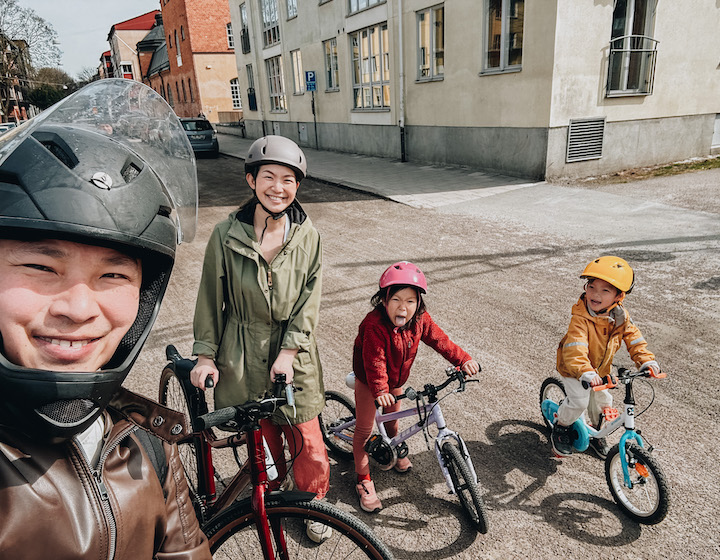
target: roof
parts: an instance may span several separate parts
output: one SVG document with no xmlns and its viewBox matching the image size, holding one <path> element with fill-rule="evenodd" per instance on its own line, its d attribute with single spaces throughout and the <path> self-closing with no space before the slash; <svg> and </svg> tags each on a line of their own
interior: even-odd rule
<svg viewBox="0 0 720 560">
<path fill-rule="evenodd" d="M 108 38 L 112 35 L 114 31 L 125 30 L 151 30 L 155 24 L 155 18 L 156 14 L 161 14 L 160 10 L 154 10 L 141 15 L 115 24 L 111 27 Z"/>
</svg>

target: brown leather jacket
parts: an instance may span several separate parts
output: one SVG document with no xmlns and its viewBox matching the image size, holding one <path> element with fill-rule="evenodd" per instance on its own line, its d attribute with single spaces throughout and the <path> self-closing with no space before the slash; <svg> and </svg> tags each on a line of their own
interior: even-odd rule
<svg viewBox="0 0 720 560">
<path fill-rule="evenodd" d="M 0 425 L 0 558 L 72 560 L 140 560 L 211 559 L 207 541 L 200 528 L 189 498 L 189 493 L 175 443 L 187 430 L 184 416 L 122 388 L 116 395 L 105 413 L 106 432 L 97 470 L 90 467 L 77 441 L 54 446 L 44 445 Z M 163 487 L 146 450 L 134 434 L 139 428 L 151 431 L 162 439 L 168 467 Z"/>
</svg>

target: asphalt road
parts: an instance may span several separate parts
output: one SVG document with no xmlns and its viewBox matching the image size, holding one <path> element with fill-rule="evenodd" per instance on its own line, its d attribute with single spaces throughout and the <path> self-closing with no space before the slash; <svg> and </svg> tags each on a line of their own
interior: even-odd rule
<svg viewBox="0 0 720 560">
<path fill-rule="evenodd" d="M 381 273 L 392 262 L 409 259 L 421 267 L 429 279 L 428 310 L 439 325 L 482 364 L 481 382 L 441 402 L 449 426 L 465 436 L 479 476 L 492 527 L 486 536 L 472 532 L 455 497 L 448 494 L 435 459 L 420 435 L 411 440 L 412 473 L 372 472 L 384 509 L 377 515 L 364 514 L 356 505 L 352 464 L 333 461 L 329 500 L 354 513 L 371 525 L 399 559 L 476 558 L 719 558 L 718 515 L 720 476 L 718 438 L 713 430 L 720 419 L 720 358 L 720 174 L 718 170 L 623 185 L 541 185 L 436 210 L 414 209 L 365 194 L 310 182 L 301 185 L 299 199 L 324 238 L 323 302 L 318 337 L 327 388 L 352 394 L 342 383 L 351 366 L 352 343 Z M 625 303 L 669 378 L 652 383 L 656 391 L 654 404 L 637 419 L 673 489 L 669 516 L 659 526 L 641 526 L 627 519 L 613 502 L 605 481 L 603 463 L 588 453 L 561 460 L 553 459 L 537 403 L 542 379 L 554 373 L 555 351 L 584 282 L 577 277 L 592 257 L 614 253 L 631 261 L 638 283 Z M 205 244 L 213 227 L 249 195 L 239 160 L 223 157 L 217 160 L 199 160 L 200 218 L 197 239 L 179 249 L 177 266 L 154 331 L 126 385 L 155 398 L 166 343 L 175 343 L 184 355 L 191 351 L 194 301 Z M 444 361 L 426 347 L 420 352 L 408 384 L 416 387 L 443 378 Z M 650 388 L 640 385 L 637 392 L 638 410 L 650 403 Z M 631 365 L 624 350 L 615 362 Z"/>
</svg>

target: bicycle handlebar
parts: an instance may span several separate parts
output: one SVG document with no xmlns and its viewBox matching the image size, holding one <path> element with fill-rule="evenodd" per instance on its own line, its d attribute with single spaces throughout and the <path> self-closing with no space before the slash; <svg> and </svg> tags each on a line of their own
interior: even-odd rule
<svg viewBox="0 0 720 560">
<path fill-rule="evenodd" d="M 395 397 L 396 401 L 405 398 L 412 400 L 416 400 L 420 397 L 426 397 L 437 393 L 445 388 L 454 381 L 459 381 L 459 391 L 464 391 L 466 382 L 479 382 L 479 380 L 468 380 L 467 375 L 462 371 L 460 367 L 450 366 L 444 371 L 449 378 L 439 385 L 426 384 L 423 390 L 419 391 L 409 386 L 405 392 Z"/>
<path fill-rule="evenodd" d="M 594 391 L 616 388 L 620 382 L 632 380 L 639 377 L 649 377 L 657 379 L 661 379 L 667 377 L 667 373 L 661 372 L 655 375 L 651 369 L 633 371 L 623 367 L 619 367 L 617 376 L 610 375 L 603 377 L 603 384 L 595 386 L 591 386 L 588 382 L 584 381 L 582 383 L 584 389 L 590 388 Z"/>
<path fill-rule="evenodd" d="M 276 397 L 274 395 L 260 401 L 253 401 L 240 405 L 231 406 L 220 409 L 198 416 L 195 420 L 195 428 L 200 431 L 232 422 L 236 422 L 240 429 L 250 423 L 255 423 L 261 419 L 270 417 L 278 407 L 289 403 L 285 396 Z M 278 384 L 276 380 L 273 394 L 277 388 Z M 284 387 L 291 387 L 291 385 L 287 385 Z M 283 392 L 287 389 L 281 389 Z"/>
</svg>

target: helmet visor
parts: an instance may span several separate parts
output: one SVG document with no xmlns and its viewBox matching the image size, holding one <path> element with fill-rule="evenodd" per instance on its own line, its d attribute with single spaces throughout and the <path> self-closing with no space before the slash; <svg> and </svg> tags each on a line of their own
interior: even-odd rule
<svg viewBox="0 0 720 560">
<path fill-rule="evenodd" d="M 102 133 L 132 150 L 149 165 L 161 182 L 173 207 L 173 217 L 177 226 L 178 243 L 192 241 L 196 230 L 198 199 L 196 164 L 193 150 L 176 114 L 161 96 L 144 84 L 132 80 L 118 79 L 104 79 L 92 83 L 65 98 L 34 118 L 0 137 L 0 165 L 17 146 L 41 124 L 70 125 Z"/>
</svg>

